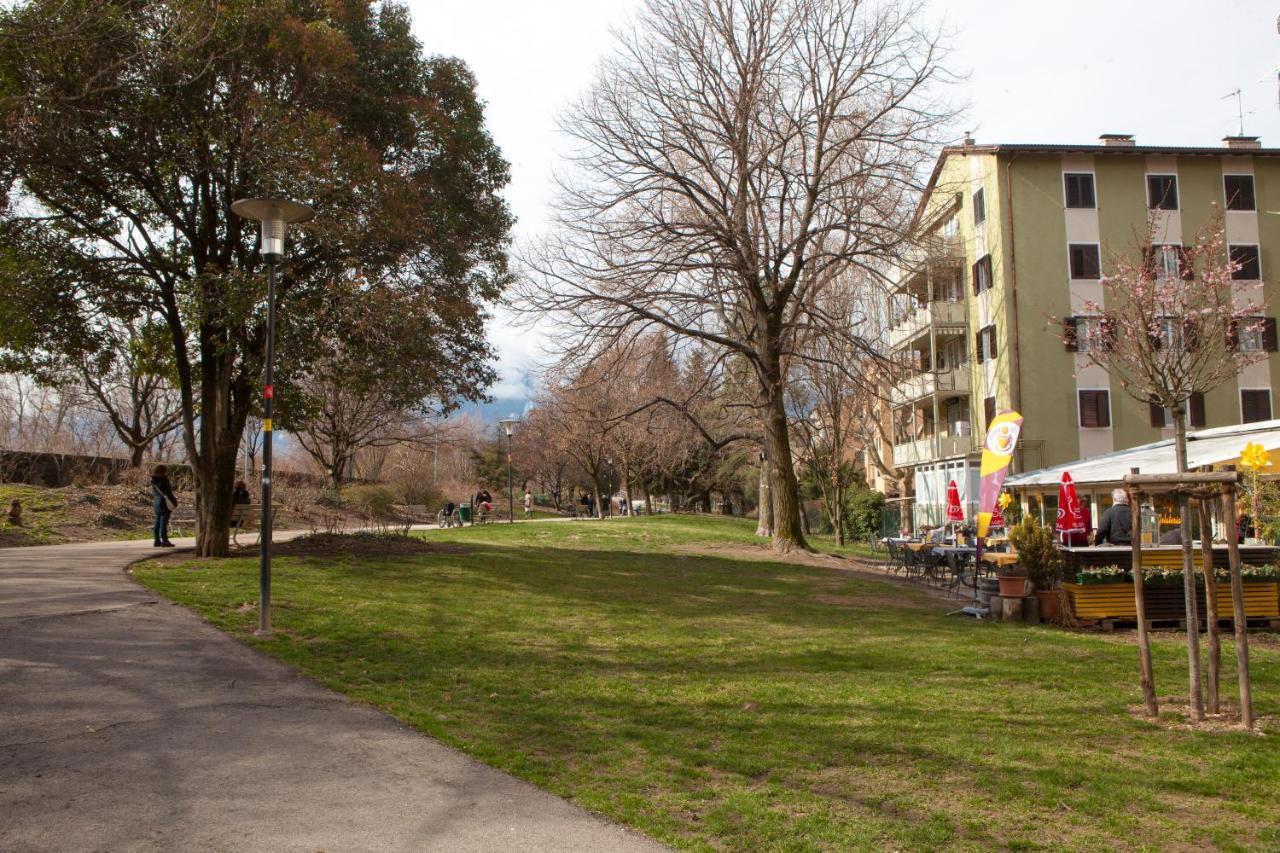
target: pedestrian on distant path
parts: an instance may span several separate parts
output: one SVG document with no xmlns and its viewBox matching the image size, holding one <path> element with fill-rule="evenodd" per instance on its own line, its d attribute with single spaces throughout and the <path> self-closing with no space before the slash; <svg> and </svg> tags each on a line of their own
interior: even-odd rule
<svg viewBox="0 0 1280 853">
<path fill-rule="evenodd" d="M 153 525 L 154 547 L 175 547 L 169 540 L 169 523 L 172 512 L 178 502 L 167 476 L 167 465 L 157 465 L 153 470 L 151 481 L 154 521 Z"/>
<path fill-rule="evenodd" d="M 531 517 L 533 506 L 533 498 L 532 493 L 528 490 L 526 490 L 523 500 L 524 518 L 528 521 Z"/>
<path fill-rule="evenodd" d="M 12 501 L 8 514 L 9 523 L 14 526 L 23 527 L 22 516 L 22 506 L 20 500 L 16 499 Z"/>
</svg>

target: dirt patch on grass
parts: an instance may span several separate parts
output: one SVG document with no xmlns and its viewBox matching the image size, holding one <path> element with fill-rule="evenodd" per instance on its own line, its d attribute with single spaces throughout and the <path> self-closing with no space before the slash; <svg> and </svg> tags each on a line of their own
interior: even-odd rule
<svg viewBox="0 0 1280 853">
<path fill-rule="evenodd" d="M 453 544 L 433 543 L 418 537 L 360 531 L 346 534 L 338 533 L 316 533 L 303 536 L 273 546 L 273 553 L 280 556 L 309 557 L 342 556 L 379 558 L 386 557 L 465 553 L 469 549 Z M 256 549 L 251 549 L 251 553 L 256 553 Z"/>
<path fill-rule="evenodd" d="M 1129 714 L 1134 718 L 1167 730 L 1209 732 L 1230 732 L 1245 733 L 1263 737 L 1280 722 L 1277 718 L 1266 716 L 1255 716 L 1255 727 L 1253 731 L 1246 731 L 1241 724 L 1240 709 L 1236 702 L 1228 700 L 1221 701 L 1219 714 L 1206 713 L 1203 722 L 1192 721 L 1188 702 L 1184 699 L 1158 698 L 1160 716 L 1153 720 L 1146 716 L 1145 705 L 1132 705 L 1128 707 Z"/>
</svg>

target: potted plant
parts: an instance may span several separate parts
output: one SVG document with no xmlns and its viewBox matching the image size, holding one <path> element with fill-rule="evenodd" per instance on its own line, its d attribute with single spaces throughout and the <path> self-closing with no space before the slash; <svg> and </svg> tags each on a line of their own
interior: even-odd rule
<svg viewBox="0 0 1280 853">
<path fill-rule="evenodd" d="M 1061 557 L 1056 545 L 1052 531 L 1038 523 L 1034 517 L 1029 515 L 1009 530 L 1009 541 L 1018 554 L 1018 562 L 1032 584 L 1040 603 L 1040 615 L 1047 620 L 1057 614 L 1058 598 L 1054 588 L 1059 579 Z"/>
<path fill-rule="evenodd" d="M 1082 585 L 1099 584 L 1112 584 L 1131 583 L 1132 579 L 1128 570 L 1113 564 L 1104 566 L 1085 567 L 1076 572 L 1076 582 Z"/>
</svg>

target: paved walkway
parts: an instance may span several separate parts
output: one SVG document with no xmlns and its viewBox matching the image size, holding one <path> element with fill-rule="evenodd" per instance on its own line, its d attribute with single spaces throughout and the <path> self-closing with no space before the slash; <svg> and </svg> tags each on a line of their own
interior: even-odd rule
<svg viewBox="0 0 1280 853">
<path fill-rule="evenodd" d="M 0 850 L 8 851 L 444 851 L 658 851 L 661 846 L 463 755 L 365 706 L 348 701 L 207 625 L 191 613 L 155 597 L 123 573 L 127 563 L 154 553 L 148 542 L 120 542 L 0 549 Z"/>
</svg>

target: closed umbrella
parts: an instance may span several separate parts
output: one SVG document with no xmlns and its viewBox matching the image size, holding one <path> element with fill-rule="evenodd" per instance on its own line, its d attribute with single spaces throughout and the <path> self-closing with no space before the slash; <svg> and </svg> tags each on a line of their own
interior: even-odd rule
<svg viewBox="0 0 1280 853">
<path fill-rule="evenodd" d="M 959 495 L 957 483 L 953 479 L 948 484 L 946 499 L 946 520 L 949 522 L 963 522 L 965 518 Z"/>
<path fill-rule="evenodd" d="M 1073 482 L 1068 472 L 1064 471 L 1060 487 L 1057 514 L 1055 525 L 1055 533 L 1063 537 L 1064 542 L 1070 534 L 1088 533 L 1082 510 Z"/>
</svg>

